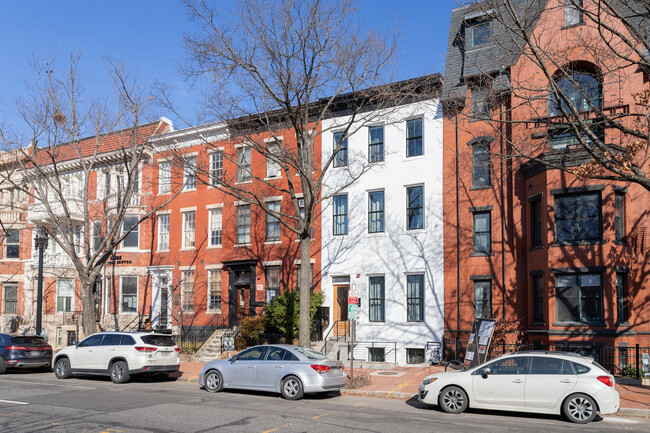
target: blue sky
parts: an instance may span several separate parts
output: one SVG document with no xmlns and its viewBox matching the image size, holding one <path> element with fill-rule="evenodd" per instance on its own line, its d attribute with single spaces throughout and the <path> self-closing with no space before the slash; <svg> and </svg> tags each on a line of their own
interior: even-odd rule
<svg viewBox="0 0 650 433">
<path fill-rule="evenodd" d="M 91 95 L 100 95 L 111 90 L 105 60 L 110 57 L 124 63 L 136 76 L 141 85 L 147 88 L 158 80 L 174 87 L 174 94 L 179 111 L 191 118 L 199 100 L 199 91 L 185 82 L 177 70 L 185 56 L 181 34 L 192 29 L 181 3 L 174 0 L 113 0 L 109 1 L 81 0 L 0 0 L 3 12 L 0 24 L 0 56 L 3 60 L 0 70 L 0 121 L 10 128 L 20 131 L 25 127 L 16 115 L 15 100 L 25 93 L 25 82 L 33 73 L 29 63 L 33 55 L 48 60 L 60 55 L 55 66 L 63 67 L 71 51 L 81 51 L 82 59 L 80 69 L 85 91 Z M 364 24 L 380 29 L 392 29 L 399 22 L 400 43 L 395 79 L 404 79 L 436 72 L 444 73 L 444 59 L 451 11 L 457 4 L 457 0 L 359 0 L 360 16 Z M 177 128 L 184 126 L 168 112 L 156 111 L 160 115 L 170 116 Z"/>
</svg>

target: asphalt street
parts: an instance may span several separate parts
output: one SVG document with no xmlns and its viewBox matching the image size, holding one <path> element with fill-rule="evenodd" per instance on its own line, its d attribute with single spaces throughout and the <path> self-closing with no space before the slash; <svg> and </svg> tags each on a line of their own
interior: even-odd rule
<svg viewBox="0 0 650 433">
<path fill-rule="evenodd" d="M 92 377 L 57 380 L 52 373 L 26 373 L 16 372 L 0 376 L 0 432 L 99 432 L 119 433 L 142 432 L 251 432 L 255 433 L 340 432 L 557 432 L 578 431 L 582 432 L 647 431 L 650 423 L 647 418 L 606 416 L 586 426 L 577 426 L 556 417 L 473 411 L 458 415 L 450 415 L 418 402 L 366 397 L 341 396 L 336 394 L 309 396 L 299 401 L 287 401 L 274 394 L 233 391 L 211 394 L 201 389 L 194 383 L 137 379 L 124 385 L 115 385 L 108 378 Z"/>
</svg>

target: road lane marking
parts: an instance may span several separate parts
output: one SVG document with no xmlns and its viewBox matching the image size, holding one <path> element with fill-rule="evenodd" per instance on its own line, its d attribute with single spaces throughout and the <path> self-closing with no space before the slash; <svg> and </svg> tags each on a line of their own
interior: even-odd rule
<svg viewBox="0 0 650 433">
<path fill-rule="evenodd" d="M 268 433 L 279 430 L 279 428 L 275 428 L 273 429 L 272 429 L 262 432 L 263 433 Z"/>
<path fill-rule="evenodd" d="M 328 413 L 326 413 L 321 415 L 315 416 L 313 416 L 312 419 L 315 419 L 328 415 Z"/>
<path fill-rule="evenodd" d="M 30 403 L 24 402 L 13 401 L 7 400 L 0 400 L 0 403 L 16 404 L 21 405 L 27 405 Z"/>
<path fill-rule="evenodd" d="M 108 430 L 107 428 L 107 431 L 116 432 L 122 433 L 125 431 L 121 430 L 113 429 L 109 428 Z"/>
</svg>

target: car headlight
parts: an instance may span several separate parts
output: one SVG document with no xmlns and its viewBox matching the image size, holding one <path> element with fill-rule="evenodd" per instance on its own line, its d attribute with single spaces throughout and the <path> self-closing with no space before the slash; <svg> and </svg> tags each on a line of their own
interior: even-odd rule
<svg viewBox="0 0 650 433">
<path fill-rule="evenodd" d="M 422 385 L 428 385 L 438 379 L 434 377 L 432 378 L 427 378 L 423 380 Z"/>
</svg>

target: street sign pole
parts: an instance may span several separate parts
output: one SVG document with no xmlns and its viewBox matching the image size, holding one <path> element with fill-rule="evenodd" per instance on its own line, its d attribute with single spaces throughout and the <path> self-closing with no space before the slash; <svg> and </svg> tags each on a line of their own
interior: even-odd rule
<svg viewBox="0 0 650 433">
<path fill-rule="evenodd" d="M 355 325 L 355 320 L 351 319 L 349 319 L 350 325 L 351 346 L 350 353 L 350 380 L 353 381 L 354 379 L 354 341 L 355 337 L 354 333 L 355 329 L 354 323 Z"/>
</svg>

